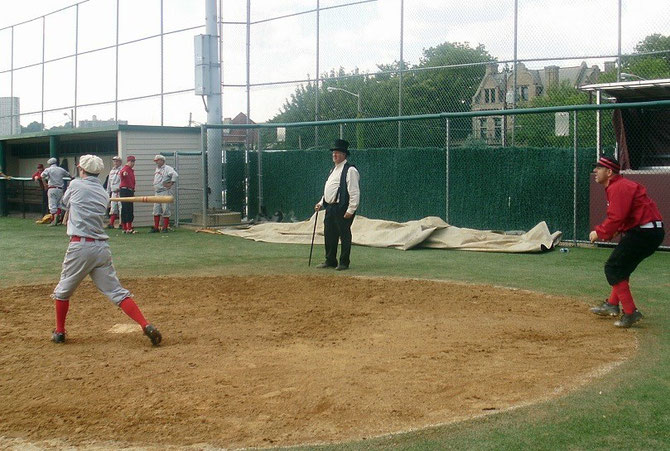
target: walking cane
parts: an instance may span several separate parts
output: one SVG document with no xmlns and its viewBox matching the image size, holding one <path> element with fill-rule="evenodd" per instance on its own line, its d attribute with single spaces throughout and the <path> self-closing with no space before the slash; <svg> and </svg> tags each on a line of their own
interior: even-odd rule
<svg viewBox="0 0 670 451">
<path fill-rule="evenodd" d="M 311 261 L 313 248 L 314 242 L 315 234 L 317 223 L 318 215 L 319 211 L 317 210 L 315 215 L 315 219 L 313 233 L 311 243 L 310 252 L 309 256 L 308 267 L 311 266 Z"/>
</svg>

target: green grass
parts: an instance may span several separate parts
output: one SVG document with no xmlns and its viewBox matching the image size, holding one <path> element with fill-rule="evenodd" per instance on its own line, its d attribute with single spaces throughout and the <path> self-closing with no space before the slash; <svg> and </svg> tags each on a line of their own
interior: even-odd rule
<svg viewBox="0 0 670 451">
<path fill-rule="evenodd" d="M 640 265 L 631 280 L 633 293 L 646 318 L 637 330 L 641 348 L 634 358 L 580 389 L 558 399 L 464 422 L 394 436 L 323 448 L 340 449 L 492 449 L 670 449 L 670 294 L 670 252 L 658 252 Z M 606 248 L 573 248 L 568 253 L 552 252 L 541 254 L 498 254 L 435 250 L 400 251 L 355 246 L 352 251 L 352 270 L 335 276 L 387 276 L 428 278 L 508 286 L 573 297 L 586 303 L 600 302 L 610 292 L 603 273 L 603 264 L 611 250 Z M 171 234 L 154 235 L 140 229 L 140 234 L 127 236 L 113 230 L 110 240 L 115 266 L 121 279 L 147 276 L 312 273 L 317 270 L 307 267 L 309 246 L 268 244 L 180 229 Z M 67 242 L 64 227 L 49 228 L 16 218 L 0 218 L 0 287 L 57 282 Z M 323 260 L 323 247 L 320 242 L 314 249 L 313 264 Z M 615 336 L 632 342 L 634 333 L 622 329 Z M 593 349 L 594 353 L 607 353 L 608 349 Z"/>
</svg>

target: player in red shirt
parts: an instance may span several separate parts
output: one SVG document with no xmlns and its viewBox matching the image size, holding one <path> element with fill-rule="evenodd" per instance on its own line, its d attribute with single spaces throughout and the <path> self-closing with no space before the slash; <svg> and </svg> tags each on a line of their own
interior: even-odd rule
<svg viewBox="0 0 670 451">
<path fill-rule="evenodd" d="M 664 233 L 661 215 L 654 201 L 648 197 L 645 187 L 633 181 L 626 179 L 619 175 L 620 165 L 616 159 L 604 156 L 598 160 L 593 170 L 596 182 L 604 186 L 607 198 L 607 218 L 590 233 L 589 238 L 591 242 L 602 240 L 608 241 L 621 234 L 620 242 L 615 248 L 605 264 L 605 274 L 608 282 L 612 287 L 611 296 L 600 306 L 592 308 L 591 312 L 601 316 L 619 316 L 619 302 L 623 309 L 623 314 L 619 320 L 615 322 L 615 326 L 626 328 L 643 318 L 636 306 L 629 287 L 629 278 L 640 262 L 654 253 L 663 241 Z"/>
<path fill-rule="evenodd" d="M 48 189 L 47 185 L 41 177 L 41 175 L 44 170 L 44 165 L 40 163 L 41 164 L 37 164 L 37 169 L 35 173 L 30 177 L 35 181 L 37 181 L 40 186 L 42 193 L 42 214 L 45 215 L 48 211 L 48 198 L 47 193 Z"/>
<path fill-rule="evenodd" d="M 135 176 L 133 168 L 136 160 L 133 155 L 127 157 L 127 164 L 120 170 L 120 197 L 133 197 L 135 190 Z M 132 225 L 134 218 L 133 202 L 125 202 L 121 208 L 121 224 L 123 233 L 130 234 L 136 233 Z"/>
</svg>

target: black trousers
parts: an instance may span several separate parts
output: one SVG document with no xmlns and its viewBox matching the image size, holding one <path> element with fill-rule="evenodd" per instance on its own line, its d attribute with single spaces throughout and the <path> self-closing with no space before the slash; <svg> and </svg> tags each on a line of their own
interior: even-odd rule
<svg viewBox="0 0 670 451">
<path fill-rule="evenodd" d="M 134 204 L 131 202 L 124 202 L 121 206 L 121 223 L 129 223 L 133 222 L 134 218 Z M 134 197 L 134 190 L 127 188 L 120 188 L 120 197 Z"/>
<path fill-rule="evenodd" d="M 643 260 L 653 254 L 663 241 L 665 235 L 663 228 L 646 229 L 634 228 L 624 233 L 618 245 L 616 246 L 605 264 L 605 273 L 608 283 L 612 286 L 624 280 L 628 280 L 632 273 Z"/>
<path fill-rule="evenodd" d="M 337 258 L 338 240 L 342 243 L 339 264 L 343 266 L 349 266 L 350 262 L 350 255 L 352 239 L 351 228 L 352 223 L 355 216 L 350 218 L 344 218 L 345 211 L 342 211 L 339 205 L 335 204 L 326 205 L 324 224 L 324 233 L 326 257 L 326 263 L 332 266 L 337 266 L 338 263 Z"/>
</svg>

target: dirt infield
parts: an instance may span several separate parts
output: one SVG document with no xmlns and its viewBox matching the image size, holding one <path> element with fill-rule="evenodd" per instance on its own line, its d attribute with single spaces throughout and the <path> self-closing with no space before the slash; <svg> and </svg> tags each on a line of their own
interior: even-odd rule
<svg viewBox="0 0 670 451">
<path fill-rule="evenodd" d="M 53 321 L 52 284 L 6 289 L 0 309 L 0 433 L 0 446 L 25 443 L 57 446 L 108 447 L 134 446 L 154 449 L 190 445 L 224 447 L 271 446 L 353 440 L 464 419 L 554 397 L 584 383 L 633 351 L 612 336 L 633 332 L 614 329 L 611 321 L 597 320 L 578 301 L 523 291 L 434 281 L 353 278 L 334 276 L 241 276 L 177 279 L 161 278 L 124 281 L 147 316 L 163 332 L 163 345 L 154 349 L 138 327 L 86 282 L 72 300 L 67 324 L 68 340 L 64 346 L 49 342 Z"/>
</svg>

